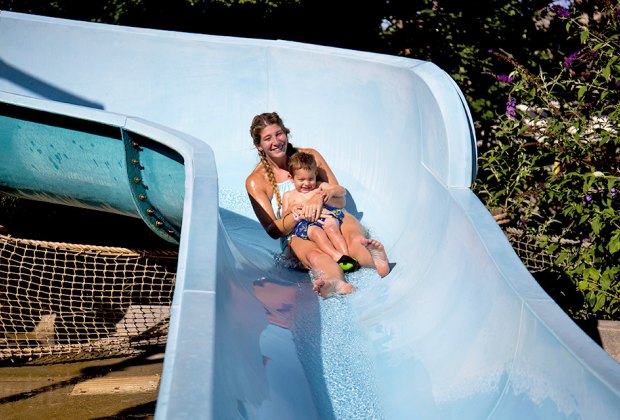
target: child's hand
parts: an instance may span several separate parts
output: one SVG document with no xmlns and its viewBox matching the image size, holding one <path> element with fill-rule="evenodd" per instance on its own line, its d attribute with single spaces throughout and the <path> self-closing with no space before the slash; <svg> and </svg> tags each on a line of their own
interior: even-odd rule
<svg viewBox="0 0 620 420">
<path fill-rule="evenodd" d="M 299 204 L 297 205 L 291 209 L 291 212 L 293 216 L 295 221 L 298 221 L 303 220 L 303 205 Z"/>
</svg>

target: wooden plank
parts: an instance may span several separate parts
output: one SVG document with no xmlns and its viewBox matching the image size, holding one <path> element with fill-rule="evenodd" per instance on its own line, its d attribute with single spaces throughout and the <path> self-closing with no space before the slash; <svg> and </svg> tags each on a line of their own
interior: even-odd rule
<svg viewBox="0 0 620 420">
<path fill-rule="evenodd" d="M 118 394 L 143 393 L 152 392 L 157 391 L 160 379 L 160 375 L 150 375 L 146 376 L 98 378 L 85 381 L 74 386 L 70 396 L 89 395 Z"/>
</svg>

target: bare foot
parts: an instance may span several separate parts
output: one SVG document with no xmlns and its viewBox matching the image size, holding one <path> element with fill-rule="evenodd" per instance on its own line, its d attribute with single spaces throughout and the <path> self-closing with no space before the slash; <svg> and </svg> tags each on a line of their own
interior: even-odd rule
<svg viewBox="0 0 620 420">
<path fill-rule="evenodd" d="M 385 277 L 390 272 L 390 268 L 388 258 L 383 245 L 376 240 L 372 239 L 363 239 L 362 243 L 368 250 L 372 258 L 376 268 L 377 272 L 381 277 Z"/>
<path fill-rule="evenodd" d="M 322 277 L 314 281 L 313 291 L 320 295 L 321 297 L 326 298 L 333 296 L 335 294 L 346 294 L 350 293 L 354 291 L 354 287 L 350 284 L 344 281 L 339 279 L 329 280 L 324 280 Z"/>
</svg>

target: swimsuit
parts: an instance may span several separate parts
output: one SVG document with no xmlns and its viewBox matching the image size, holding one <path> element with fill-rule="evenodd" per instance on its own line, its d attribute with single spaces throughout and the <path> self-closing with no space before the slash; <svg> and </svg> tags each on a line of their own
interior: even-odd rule
<svg viewBox="0 0 620 420">
<path fill-rule="evenodd" d="M 280 238 L 281 244 L 281 249 L 284 250 L 288 245 L 292 236 L 294 235 L 307 240 L 307 232 L 308 226 L 315 225 L 321 227 L 321 224 L 316 222 L 310 223 L 302 219 L 295 227 L 294 231 L 285 237 Z M 344 209 L 330 206 L 324 206 L 325 209 L 331 212 L 333 216 L 341 225 L 344 217 Z M 285 192 L 295 189 L 293 181 L 289 180 L 276 184 L 280 193 L 280 197 L 283 197 Z M 274 214 L 278 215 L 278 204 L 276 194 L 273 195 L 271 202 Z"/>
<path fill-rule="evenodd" d="M 291 190 L 295 189 L 293 182 L 290 180 L 288 180 L 277 184 L 278 189 L 280 193 L 280 197 L 283 197 L 284 193 Z M 293 233 L 280 238 L 280 247 L 283 252 L 288 246 Z M 271 202 L 274 213 L 277 217 L 279 209 L 278 204 L 277 197 L 274 192 Z"/>
<path fill-rule="evenodd" d="M 305 220 L 301 220 L 295 227 L 293 233 L 297 236 L 303 239 L 307 240 L 309 239 L 307 233 L 308 227 L 313 226 L 317 226 L 322 228 L 322 224 L 318 222 L 309 222 Z M 324 209 L 329 211 L 334 218 L 339 222 L 339 225 L 341 225 L 344 217 L 344 209 L 325 205 Z M 321 217 L 320 221 L 324 221 L 326 219 Z"/>
<path fill-rule="evenodd" d="M 289 246 L 290 241 L 293 235 L 299 236 L 300 238 L 307 239 L 307 228 L 311 225 L 315 225 L 322 226 L 316 222 L 310 223 L 302 219 L 295 227 L 294 231 L 284 237 L 280 237 L 280 246 L 282 251 L 282 257 L 290 263 L 290 268 L 306 269 L 296 256 Z M 356 259 L 343 255 L 338 262 L 339 266 L 346 272 L 350 272 L 355 271 L 360 268 L 359 264 Z M 344 209 L 330 206 L 324 206 L 325 209 L 331 212 L 333 217 L 342 225 L 344 217 Z M 280 193 L 281 198 L 285 192 L 295 189 L 294 184 L 290 179 L 281 183 L 276 184 Z M 277 197 L 274 193 L 271 202 L 274 214 L 277 216 L 279 211 Z"/>
</svg>

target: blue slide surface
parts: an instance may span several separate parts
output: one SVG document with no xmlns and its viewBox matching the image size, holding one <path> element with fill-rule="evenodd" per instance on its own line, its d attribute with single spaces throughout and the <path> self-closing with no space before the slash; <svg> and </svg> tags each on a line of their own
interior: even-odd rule
<svg viewBox="0 0 620 420">
<path fill-rule="evenodd" d="M 157 404 L 156 419 L 482 419 L 607 419 L 620 418 L 620 365 L 591 340 L 562 311 L 537 284 L 512 249 L 498 225 L 470 189 L 476 174 L 476 148 L 471 116 L 461 92 L 449 76 L 431 62 L 282 41 L 230 38 L 87 23 L 0 11 L 0 189 L 24 197 L 140 217 L 164 238 L 179 243 L 179 264 L 162 379 Z M 308 273 L 287 268 L 278 257 L 278 242 L 270 239 L 255 219 L 244 188 L 245 177 L 259 161 L 248 131 L 253 115 L 277 110 L 290 128 L 294 145 L 319 149 L 348 191 L 347 208 L 384 244 L 394 268 L 386 278 L 379 278 L 373 270 L 363 269 L 347 277 L 359 289 L 352 295 L 321 300 L 312 291 Z"/>
</svg>

